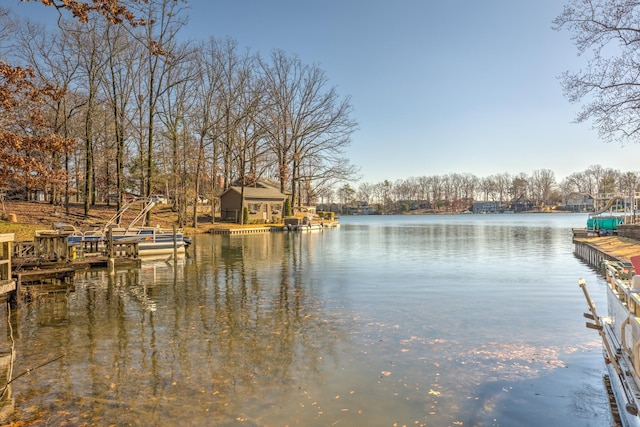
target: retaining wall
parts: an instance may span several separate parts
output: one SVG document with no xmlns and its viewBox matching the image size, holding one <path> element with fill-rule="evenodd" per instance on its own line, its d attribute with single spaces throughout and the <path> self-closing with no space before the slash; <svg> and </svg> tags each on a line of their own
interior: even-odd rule
<svg viewBox="0 0 640 427">
<path fill-rule="evenodd" d="M 617 235 L 620 237 L 625 237 L 633 239 L 640 241 L 640 225 L 622 224 L 623 225 L 618 225 L 617 230 Z"/>
<path fill-rule="evenodd" d="M 575 242 L 574 247 L 574 254 L 581 259 L 593 267 L 599 269 L 603 260 L 618 260 L 616 257 L 606 254 L 584 242 Z"/>
</svg>

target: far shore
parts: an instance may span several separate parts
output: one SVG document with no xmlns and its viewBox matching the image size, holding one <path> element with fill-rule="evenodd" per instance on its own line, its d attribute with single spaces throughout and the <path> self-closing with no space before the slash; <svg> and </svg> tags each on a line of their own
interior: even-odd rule
<svg viewBox="0 0 640 427">
<path fill-rule="evenodd" d="M 105 224 L 116 212 L 115 205 L 97 204 L 91 208 L 88 217 L 84 218 L 84 206 L 78 202 L 70 205 L 68 215 L 64 206 L 57 206 L 47 202 L 39 202 L 9 201 L 0 205 L 0 234 L 11 233 L 15 234 L 15 241 L 29 241 L 33 239 L 36 230 L 50 229 L 54 222 L 63 222 L 75 225 L 80 228 Z M 207 233 L 214 229 L 247 228 L 283 226 L 283 223 L 267 224 L 249 224 L 243 225 L 227 222 L 211 221 L 210 210 L 210 205 L 203 205 L 198 208 L 198 227 L 188 226 L 182 227 L 184 234 L 189 235 Z M 177 224 L 177 214 L 167 205 L 157 205 L 152 212 L 151 226 L 170 227 Z M 444 215 L 461 214 L 461 212 L 441 212 L 424 209 L 406 212 L 400 212 L 386 215 Z M 542 210 L 528 211 L 524 213 L 572 213 L 567 211 L 553 210 Z M 501 213 L 488 213 L 485 215 L 496 215 Z"/>
</svg>

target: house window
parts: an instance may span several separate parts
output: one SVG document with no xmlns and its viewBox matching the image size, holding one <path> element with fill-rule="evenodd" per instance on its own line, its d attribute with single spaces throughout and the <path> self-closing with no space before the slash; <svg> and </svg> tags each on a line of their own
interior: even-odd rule
<svg viewBox="0 0 640 427">
<path fill-rule="evenodd" d="M 273 204 L 272 206 L 272 210 L 275 211 L 280 211 L 281 209 L 281 205 L 279 204 Z"/>
<path fill-rule="evenodd" d="M 249 204 L 249 210 L 252 212 L 258 212 L 260 209 L 261 205 L 257 203 L 253 203 L 255 204 Z"/>
</svg>

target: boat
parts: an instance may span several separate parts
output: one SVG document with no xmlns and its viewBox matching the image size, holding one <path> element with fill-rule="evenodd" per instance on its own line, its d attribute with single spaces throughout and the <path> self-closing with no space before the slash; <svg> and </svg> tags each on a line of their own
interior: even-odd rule
<svg viewBox="0 0 640 427">
<path fill-rule="evenodd" d="M 587 322 L 587 327 L 598 331 L 603 343 L 603 352 L 607 374 L 604 381 L 616 404 L 612 410 L 616 423 L 625 427 L 640 427 L 639 411 L 640 407 L 640 256 L 631 257 L 630 262 L 612 261 L 602 261 L 606 280 L 607 315 L 598 316 L 593 302 L 588 293 L 584 279 L 579 279 L 579 285 L 583 290 L 590 312 L 584 315 L 593 322 Z"/>
<path fill-rule="evenodd" d="M 128 228 L 124 229 L 116 228 L 112 228 L 112 240 L 122 243 L 130 242 L 138 244 L 138 255 L 143 256 L 164 255 L 173 253 L 174 249 L 178 254 L 184 254 L 187 248 L 191 242 L 189 238 L 184 236 L 182 232 L 177 230 L 174 233 L 173 229 L 166 229 L 158 227 L 139 227 L 135 228 Z"/>
<path fill-rule="evenodd" d="M 53 234 L 66 235 L 68 244 L 72 246 L 82 246 L 89 242 L 93 242 L 100 247 L 105 247 L 109 239 L 122 243 L 137 243 L 139 256 L 146 256 L 167 255 L 175 253 L 184 254 L 191 242 L 190 238 L 185 236 L 181 229 L 154 227 L 136 224 L 143 222 L 147 212 L 155 206 L 156 202 L 151 198 L 135 199 L 126 204 L 103 226 L 81 230 L 70 224 L 62 223 L 54 223 L 51 230 L 38 230 L 35 235 Z M 142 205 L 142 208 L 136 217 L 125 228 L 118 225 L 125 211 L 136 205 Z"/>
<path fill-rule="evenodd" d="M 285 218 L 283 230 L 286 231 L 322 231 L 326 228 L 336 228 L 340 226 L 338 219 L 327 219 L 322 217 L 311 215 L 307 215 L 309 216 Z"/>
<path fill-rule="evenodd" d="M 312 224 L 309 223 L 305 224 L 291 224 L 285 225 L 284 230 L 287 231 L 323 231 L 324 229 L 324 225 L 322 224 Z"/>
</svg>

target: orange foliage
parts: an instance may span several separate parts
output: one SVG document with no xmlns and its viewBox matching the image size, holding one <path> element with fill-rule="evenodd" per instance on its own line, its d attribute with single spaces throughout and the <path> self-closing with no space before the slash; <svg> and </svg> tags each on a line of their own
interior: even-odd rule
<svg viewBox="0 0 640 427">
<path fill-rule="evenodd" d="M 89 1 L 71 0 L 38 0 L 46 6 L 52 6 L 59 10 L 67 10 L 71 12 L 73 17 L 84 23 L 88 22 L 89 12 L 96 12 L 101 14 L 112 23 L 120 24 L 125 21 L 129 22 L 132 26 L 140 25 L 144 25 L 145 21 L 136 17 L 126 6 L 122 0 L 93 0 Z M 149 0 L 129 0 L 129 2 L 136 3 L 147 3 Z"/>
<path fill-rule="evenodd" d="M 0 187 L 4 186 L 10 181 L 23 184 L 30 188 L 47 184 L 54 184 L 64 179 L 64 172 L 55 166 L 55 156 L 71 150 L 75 142 L 53 133 L 44 116 L 42 108 L 46 98 L 57 99 L 64 94 L 50 86 L 41 86 L 35 83 L 33 70 L 27 67 L 15 67 L 0 61 Z M 108 21 L 117 24 L 127 22 L 133 26 L 146 24 L 143 19 L 139 19 L 127 8 L 126 4 L 147 3 L 149 0 L 36 0 L 44 5 L 71 12 L 73 17 L 84 23 L 88 22 L 89 14 L 93 12 L 103 15 Z"/>
<path fill-rule="evenodd" d="M 46 98 L 56 98 L 62 95 L 51 86 L 39 86 L 33 82 L 33 71 L 29 68 L 15 67 L 0 61 L 0 186 L 4 186 L 9 180 L 19 181 L 30 187 L 47 183 L 54 183 L 64 177 L 62 171 L 56 169 L 53 164 L 53 155 L 70 151 L 75 141 L 53 133 L 43 115 L 42 107 Z"/>
</svg>

